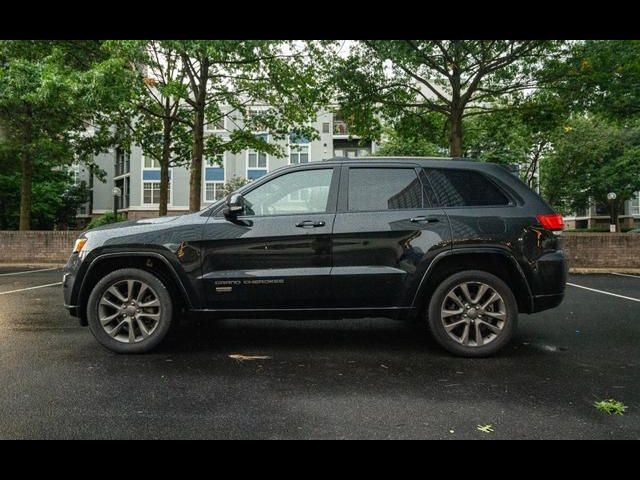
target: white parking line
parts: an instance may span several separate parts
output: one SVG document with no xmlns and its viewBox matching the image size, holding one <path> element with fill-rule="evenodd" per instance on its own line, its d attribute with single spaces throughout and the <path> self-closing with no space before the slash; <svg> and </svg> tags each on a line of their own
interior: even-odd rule
<svg viewBox="0 0 640 480">
<path fill-rule="evenodd" d="M 0 292 L 0 295 L 4 295 L 14 293 L 32 290 L 49 287 L 62 285 L 62 282 L 59 282 L 50 284 L 31 287 L 20 289 L 3 292 Z"/>
<path fill-rule="evenodd" d="M 640 299 L 625 296 L 609 292 L 596 289 L 579 285 L 567 282 L 567 285 L 587 290 L 616 297 L 632 301 L 639 302 L 640 302 Z"/>
<path fill-rule="evenodd" d="M 628 277 L 640 279 L 640 275 L 625 274 L 621 273 L 614 272 L 610 272 L 610 274 L 615 275 L 623 276 Z"/>
<path fill-rule="evenodd" d="M 18 275 L 32 273 L 48 271 L 57 270 L 60 268 L 58 267 L 53 267 L 55 268 L 51 268 L 32 270 L 18 272 L 6 273 L 0 274 L 0 277 L 5 276 Z"/>
</svg>

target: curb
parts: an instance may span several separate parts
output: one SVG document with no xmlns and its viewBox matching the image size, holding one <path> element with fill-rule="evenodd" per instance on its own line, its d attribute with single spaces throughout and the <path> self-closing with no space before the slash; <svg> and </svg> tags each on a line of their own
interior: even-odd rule
<svg viewBox="0 0 640 480">
<path fill-rule="evenodd" d="M 604 273 L 617 273 L 636 274 L 640 275 L 640 268 L 570 268 L 568 273 L 577 274 L 581 274 Z"/>
</svg>

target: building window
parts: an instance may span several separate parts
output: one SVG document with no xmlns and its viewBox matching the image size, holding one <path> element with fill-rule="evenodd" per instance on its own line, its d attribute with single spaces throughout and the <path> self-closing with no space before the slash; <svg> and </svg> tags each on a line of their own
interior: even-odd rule
<svg viewBox="0 0 640 480">
<path fill-rule="evenodd" d="M 121 148 L 116 148 L 115 173 L 115 177 L 120 176 L 126 174 L 130 172 L 130 153 Z"/>
<path fill-rule="evenodd" d="M 214 181 L 206 181 L 205 184 L 205 202 L 214 202 L 222 199 L 225 195 L 224 182 Z"/>
<path fill-rule="evenodd" d="M 204 202 L 209 203 L 217 201 L 224 197 L 225 176 L 224 161 L 224 154 L 220 154 L 212 158 L 207 158 L 207 166 L 204 170 Z"/>
<path fill-rule="evenodd" d="M 206 124 L 205 130 L 214 132 L 217 131 L 224 131 L 225 129 L 225 115 L 222 115 L 221 117 L 214 119 L 210 122 Z"/>
<path fill-rule="evenodd" d="M 630 202 L 630 215 L 636 216 L 640 216 L 640 192 L 636 192 L 636 196 Z"/>
<path fill-rule="evenodd" d="M 261 177 L 262 176 L 267 173 L 268 167 L 268 156 L 266 153 L 253 149 L 249 149 L 247 152 L 247 173 L 246 178 L 251 181 Z M 267 134 L 258 134 L 256 137 L 268 142 L 268 138 Z"/>
<path fill-rule="evenodd" d="M 156 205 L 160 203 L 160 181 L 144 181 L 143 184 L 143 203 L 149 205 Z M 171 194 L 171 184 L 169 184 L 168 189 L 168 197 L 170 200 Z"/>
<path fill-rule="evenodd" d="M 322 124 L 322 132 L 325 133 L 330 133 L 330 123 L 326 122 Z"/>
<path fill-rule="evenodd" d="M 267 169 L 267 155 L 263 152 L 259 152 L 255 150 L 249 150 L 248 155 L 248 169 Z"/>
<path fill-rule="evenodd" d="M 309 140 L 303 137 L 291 134 L 289 138 L 289 160 L 290 164 L 295 164 L 308 163 L 310 160 L 310 149 Z"/>
<path fill-rule="evenodd" d="M 145 157 L 144 160 L 144 168 L 149 169 L 159 169 L 160 167 L 159 161 L 155 159 L 147 157 Z"/>
<path fill-rule="evenodd" d="M 293 164 L 307 163 L 310 161 L 309 156 L 309 145 L 290 145 L 290 163 Z"/>
<path fill-rule="evenodd" d="M 206 161 L 208 166 L 213 167 L 224 167 L 224 154 L 218 154 L 213 157 L 209 157 Z"/>
</svg>

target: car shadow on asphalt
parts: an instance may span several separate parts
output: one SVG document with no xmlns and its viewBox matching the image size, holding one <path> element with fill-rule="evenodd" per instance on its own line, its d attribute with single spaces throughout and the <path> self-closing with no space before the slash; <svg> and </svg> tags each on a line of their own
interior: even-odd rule
<svg viewBox="0 0 640 480">
<path fill-rule="evenodd" d="M 288 321 L 284 320 L 246 320 L 242 319 L 212 320 L 184 319 L 175 328 L 155 352 L 164 354 L 248 352 L 259 353 L 279 351 L 307 353 L 347 352 L 389 354 L 421 354 L 430 353 L 435 357 L 455 358 L 437 344 L 424 324 L 420 324 L 384 319 L 361 319 Z M 535 340 L 516 334 L 511 344 L 495 357 L 546 357 L 554 353 L 563 353 L 565 349 L 539 348 Z"/>
</svg>

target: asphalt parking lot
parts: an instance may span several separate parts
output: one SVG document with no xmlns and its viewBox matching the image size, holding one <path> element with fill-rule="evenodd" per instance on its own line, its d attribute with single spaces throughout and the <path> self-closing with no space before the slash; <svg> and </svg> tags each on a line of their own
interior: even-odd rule
<svg viewBox="0 0 640 480">
<path fill-rule="evenodd" d="M 418 327 L 383 319 L 293 322 L 270 320 L 184 321 L 158 352 L 142 356 L 120 356 L 106 351 L 61 306 L 61 269 L 41 266 L 0 266 L 0 439 L 11 438 L 360 438 L 499 439 L 640 439 L 640 276 L 604 275 L 571 275 L 562 307 L 533 316 L 522 315 L 515 341 L 497 357 L 486 359 L 459 359 L 446 354 Z M 594 401 L 614 398 L 629 406 L 625 416 L 608 415 L 593 408 Z M 236 354 L 269 358 L 243 361 L 228 357 Z M 477 426 L 491 424 L 493 431 L 481 432 Z"/>
</svg>

